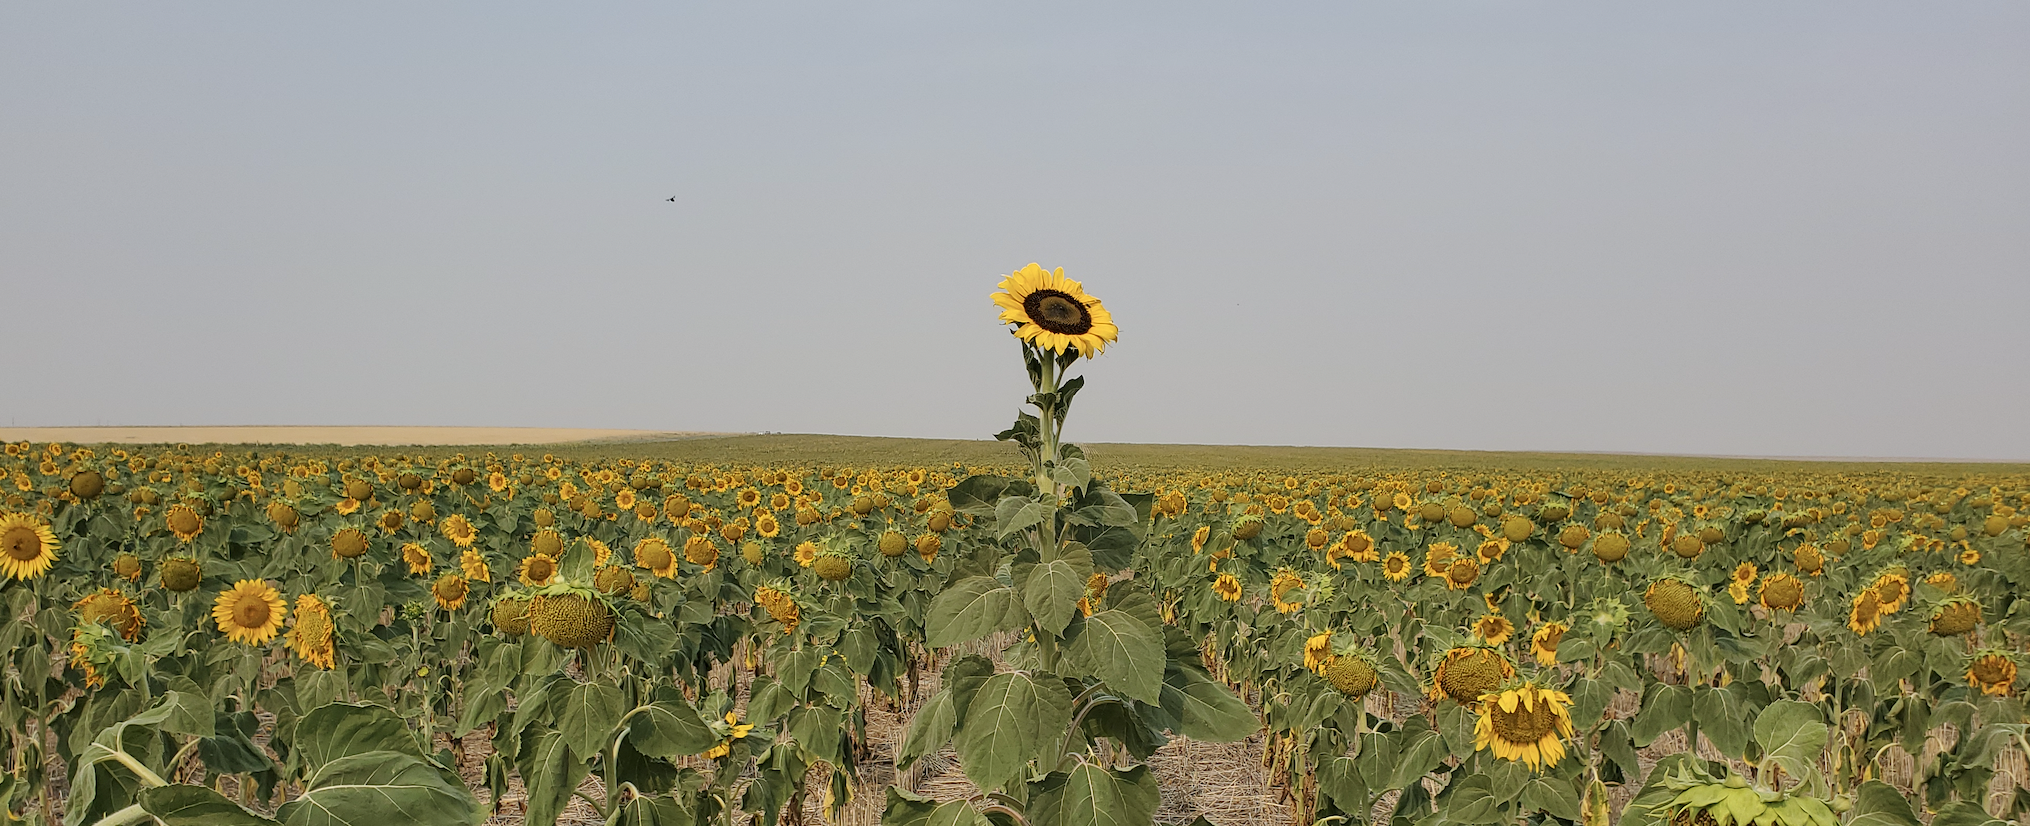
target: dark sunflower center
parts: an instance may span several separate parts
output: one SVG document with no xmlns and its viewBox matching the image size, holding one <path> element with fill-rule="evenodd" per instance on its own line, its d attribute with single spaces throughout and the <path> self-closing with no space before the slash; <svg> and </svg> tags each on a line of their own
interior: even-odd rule
<svg viewBox="0 0 2030 826">
<path fill-rule="evenodd" d="M 1522 744 L 1534 744 L 1555 730 L 1557 719 L 1548 702 L 1539 700 L 1532 706 L 1526 707 L 1519 703 L 1514 712 L 1504 711 L 1498 703 L 1489 709 L 1492 727 L 1497 735 L 1511 743 Z"/>
<path fill-rule="evenodd" d="M 0 539 L 0 545 L 4 545 L 5 551 L 9 557 L 22 562 L 38 559 L 42 552 L 42 546 L 40 538 L 34 530 L 26 527 L 16 526 L 8 529 Z"/>
<path fill-rule="evenodd" d="M 1070 335 L 1080 335 L 1089 332 L 1093 326 L 1093 318 L 1087 307 L 1068 294 L 1054 290 L 1044 289 L 1032 293 L 1024 299 L 1024 309 L 1029 318 L 1040 327 L 1049 332 Z"/>
<path fill-rule="evenodd" d="M 449 577 L 437 583 L 437 595 L 447 600 L 454 600 L 462 598 L 466 592 L 466 586 L 464 580 L 453 577 Z"/>
<path fill-rule="evenodd" d="M 1555 650 L 1561 642 L 1565 630 L 1557 627 L 1551 627 L 1544 635 L 1542 639 L 1542 647 L 1551 650 Z"/>
<path fill-rule="evenodd" d="M 187 509 L 179 509 L 172 512 L 169 516 L 168 523 L 170 528 L 177 533 L 192 533 L 198 528 L 196 513 Z"/>
<path fill-rule="evenodd" d="M 265 600 L 254 596 L 247 596 L 240 599 L 234 609 L 234 620 L 240 628 L 252 629 L 263 627 L 271 617 L 271 608 Z"/>
<path fill-rule="evenodd" d="M 538 581 L 548 579 L 554 571 L 552 563 L 546 558 L 537 558 L 529 565 L 529 572 L 530 578 Z"/>
<path fill-rule="evenodd" d="M 2001 684 L 2006 680 L 2012 684 L 2014 680 L 2013 668 L 2008 668 L 2008 663 L 2000 657 L 1992 656 L 1986 656 L 1976 661 L 1971 670 L 1976 678 L 1987 684 Z"/>
</svg>

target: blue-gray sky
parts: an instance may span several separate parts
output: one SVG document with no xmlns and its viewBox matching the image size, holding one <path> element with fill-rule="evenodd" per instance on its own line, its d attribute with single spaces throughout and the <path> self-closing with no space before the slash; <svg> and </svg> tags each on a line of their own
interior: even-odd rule
<svg viewBox="0 0 2030 826">
<path fill-rule="evenodd" d="M 2030 6 L 2020 2 L 1840 3 L 736 4 L 8 4 L 0 10 L 0 419 L 11 424 L 416 424 L 642 428 L 982 437 L 1004 427 L 1024 390 L 1017 357 L 987 298 L 1000 275 L 1034 260 L 1080 279 L 1115 312 L 1123 339 L 1094 365 L 1068 434 L 1073 440 L 2030 459 Z"/>
</svg>

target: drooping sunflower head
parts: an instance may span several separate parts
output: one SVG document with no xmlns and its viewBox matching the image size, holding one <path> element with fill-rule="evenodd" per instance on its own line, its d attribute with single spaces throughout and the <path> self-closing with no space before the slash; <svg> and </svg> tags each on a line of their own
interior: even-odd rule
<svg viewBox="0 0 2030 826">
<path fill-rule="evenodd" d="M 1625 535 L 1618 532 L 1604 532 L 1593 542 L 1592 551 L 1598 561 L 1605 564 L 1618 563 L 1626 557 L 1631 546 L 1631 542 Z"/>
<path fill-rule="evenodd" d="M 1531 652 L 1540 665 L 1548 668 L 1556 665 L 1557 651 L 1564 635 L 1570 630 L 1566 623 L 1553 621 L 1543 624 L 1531 637 Z"/>
<path fill-rule="evenodd" d="M 1762 580 L 1760 591 L 1760 602 L 1768 610 L 1795 611 L 1804 604 L 1803 582 L 1796 577 L 1786 572 L 1779 572 L 1770 575 Z"/>
<path fill-rule="evenodd" d="M 564 541 L 560 533 L 550 528 L 544 528 L 537 531 L 530 541 L 530 546 L 533 553 L 549 556 L 555 558 L 561 555 L 564 545 Z"/>
<path fill-rule="evenodd" d="M 1212 592 L 1223 601 L 1236 602 L 1241 598 L 1243 591 L 1242 585 L 1238 577 L 1232 573 L 1221 573 L 1216 577 L 1212 587 Z"/>
<path fill-rule="evenodd" d="M 297 598 L 291 630 L 285 635 L 285 643 L 300 658 L 322 669 L 328 670 L 334 667 L 333 624 L 329 607 L 319 596 L 304 593 Z"/>
<path fill-rule="evenodd" d="M 938 533 L 930 532 L 919 535 L 914 543 L 920 558 L 927 562 L 933 562 L 942 548 L 942 541 Z"/>
<path fill-rule="evenodd" d="M 676 568 L 675 554 L 666 541 L 660 537 L 651 536 L 639 541 L 632 550 L 636 566 L 648 570 L 655 576 L 666 579 L 673 578 Z"/>
<path fill-rule="evenodd" d="M 706 535 L 692 535 L 685 540 L 684 554 L 686 561 L 700 566 L 708 572 L 714 569 L 719 555 L 719 547 Z"/>
<path fill-rule="evenodd" d="M 1350 647 L 1345 650 L 1328 653 L 1316 671 L 1330 684 L 1350 701 L 1358 702 L 1378 685 L 1380 674 L 1373 654 L 1360 649 Z"/>
<path fill-rule="evenodd" d="M 433 565 L 432 557 L 428 549 L 420 543 L 414 542 L 402 544 L 401 551 L 402 558 L 412 576 L 427 576 L 432 573 Z"/>
<path fill-rule="evenodd" d="M 474 549 L 467 549 L 461 553 L 460 567 L 462 575 L 468 580 L 474 582 L 488 582 L 491 578 L 490 567 L 483 555 Z"/>
<path fill-rule="evenodd" d="M 138 582 L 142 573 L 142 563 L 138 556 L 130 552 L 123 552 L 117 556 L 112 564 L 112 568 L 117 576 L 130 582 Z"/>
<path fill-rule="evenodd" d="M 819 551 L 813 559 L 810 568 L 823 579 L 832 582 L 843 581 L 851 576 L 854 568 L 852 556 L 844 550 L 828 547 Z"/>
<path fill-rule="evenodd" d="M 615 566 L 597 568 L 593 580 L 595 589 L 610 596 L 615 596 L 631 594 L 637 583 L 633 574 L 624 567 Z"/>
<path fill-rule="evenodd" d="M 1960 636 L 1972 632 L 1982 618 L 1982 609 L 1978 600 L 1965 596 L 1954 596 L 1941 601 L 1931 615 L 1929 625 L 1931 634 L 1942 636 Z"/>
<path fill-rule="evenodd" d="M 217 626 L 231 641 L 261 646 L 274 638 L 283 623 L 286 611 L 285 603 L 275 588 L 260 580 L 241 580 L 217 598 L 212 612 Z"/>
<path fill-rule="evenodd" d="M 88 623 L 96 622 L 108 624 L 124 639 L 130 642 L 136 641 L 145 622 L 131 598 L 121 591 L 111 588 L 105 588 L 86 596 L 74 604 L 74 610 L 78 611 L 81 621 Z"/>
<path fill-rule="evenodd" d="M 510 593 L 496 598 L 491 609 L 490 618 L 495 627 L 504 634 L 510 637 L 519 637 L 527 632 L 529 626 L 528 609 L 531 599 L 524 593 Z"/>
<path fill-rule="evenodd" d="M 1987 649 L 1974 653 L 1970 658 L 1966 676 L 1970 685 L 1978 689 L 1984 694 L 1995 696 L 2010 696 L 2018 675 L 2018 667 L 2013 655 L 2009 652 L 1995 649 Z"/>
<path fill-rule="evenodd" d="M 1455 559 L 1445 570 L 1445 581 L 1449 590 L 1465 590 L 1471 587 L 1480 577 L 1480 564 L 1473 558 L 1467 557 Z"/>
<path fill-rule="evenodd" d="M 615 617 L 612 610 L 598 594 L 587 589 L 573 589 L 560 593 L 539 593 L 531 599 L 527 611 L 529 629 L 560 647 L 588 649 L 610 639 L 615 627 Z"/>
<path fill-rule="evenodd" d="M 0 574 L 22 580 L 33 579 L 46 573 L 56 560 L 60 546 L 48 522 L 37 515 L 8 512 L 0 514 Z"/>
<path fill-rule="evenodd" d="M 1462 704 L 1472 704 L 1514 676 L 1514 666 L 1497 649 L 1481 646 L 1463 646 L 1450 649 L 1443 656 L 1435 670 L 1429 696 L 1434 700 L 1449 697 Z"/>
<path fill-rule="evenodd" d="M 1885 614 L 1893 614 L 1899 612 L 1906 603 L 1911 592 L 1908 573 L 1900 568 L 1892 568 L 1879 575 L 1872 587 L 1881 605 L 1881 611 Z"/>
<path fill-rule="evenodd" d="M 1557 764 L 1564 755 L 1563 738 L 1572 736 L 1574 732 L 1569 713 L 1570 698 L 1564 693 L 1525 682 L 1518 686 L 1486 694 L 1475 727 L 1476 751 L 1490 748 L 1499 759 L 1524 762 L 1538 771 Z"/>
<path fill-rule="evenodd" d="M 1703 599 L 1695 587 L 1683 579 L 1671 576 L 1654 579 L 1645 591 L 1643 599 L 1646 607 L 1666 627 L 1676 631 L 1686 631 L 1698 625 L 1703 618 L 1706 609 Z"/>
<path fill-rule="evenodd" d="M 453 514 L 442 520 L 439 526 L 440 533 L 460 548 L 470 547 L 476 539 L 476 529 L 463 514 Z"/>
<path fill-rule="evenodd" d="M 1291 613 L 1303 607 L 1306 598 L 1302 592 L 1306 584 L 1303 578 L 1291 569 L 1285 568 L 1277 571 L 1270 583 L 1270 596 L 1276 610 L 1281 613 Z"/>
<path fill-rule="evenodd" d="M 1073 349 L 1086 358 L 1097 357 L 1107 344 L 1118 340 L 1118 328 L 1100 300 L 1085 293 L 1080 282 L 1064 278 L 1062 268 L 1047 272 L 1038 264 L 1032 263 L 1002 279 L 991 299 L 1002 310 L 999 320 L 1016 326 L 1015 335 L 1039 348 L 1062 355 Z"/>
<path fill-rule="evenodd" d="M 195 559 L 184 557 L 173 557 L 164 561 L 158 571 L 161 584 L 164 589 L 173 592 L 187 592 L 195 589 L 201 581 L 201 572 L 199 564 Z"/>
<path fill-rule="evenodd" d="M 1854 597 L 1851 609 L 1848 627 L 1858 635 L 1865 635 L 1875 630 L 1880 626 L 1883 615 L 1882 606 L 1877 593 L 1873 588 L 1863 590 Z"/>
<path fill-rule="evenodd" d="M 1822 572 L 1825 560 L 1824 553 L 1818 545 L 1808 543 L 1799 546 L 1794 553 L 1794 563 L 1799 571 L 1808 576 L 1817 576 Z"/>
</svg>

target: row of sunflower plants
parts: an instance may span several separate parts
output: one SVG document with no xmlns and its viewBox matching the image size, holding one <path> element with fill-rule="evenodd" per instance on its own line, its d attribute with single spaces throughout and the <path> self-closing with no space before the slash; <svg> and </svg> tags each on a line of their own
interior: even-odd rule
<svg viewBox="0 0 2030 826">
<path fill-rule="evenodd" d="M 1575 496 L 1522 484 L 1506 498 L 1442 483 L 1362 483 L 1294 502 L 1275 485 L 1266 509 L 1249 497 L 1162 495 L 1154 541 L 1170 547 L 1143 557 L 1179 624 L 1211 643 L 1231 678 L 1258 691 L 1288 784 L 1313 817 L 1478 823 L 1541 819 L 1607 823 L 1611 790 L 1627 785 L 1636 795 L 1621 819 L 1697 818 L 1724 797 L 1736 823 L 1769 815 L 1790 824 L 1831 824 L 1837 811 L 1912 823 L 1920 812 L 1975 824 L 2030 809 L 2020 773 L 1992 787 L 2011 750 L 2026 751 L 2016 665 L 2030 624 L 2030 557 L 2017 513 L 1993 497 L 1947 496 L 1900 535 L 1882 529 L 1881 511 L 1902 495 L 1858 496 L 1851 507 L 1793 509 L 1756 495 L 1724 497 L 1724 504 L 1665 494 L 1644 502 L 1618 490 Z M 1907 758 L 1907 797 L 1881 781 L 1896 770 L 1892 746 Z M 1394 692 L 1395 706 L 1361 702 L 1378 687 Z M 1640 750 L 1672 759 L 1646 772 Z"/>
</svg>

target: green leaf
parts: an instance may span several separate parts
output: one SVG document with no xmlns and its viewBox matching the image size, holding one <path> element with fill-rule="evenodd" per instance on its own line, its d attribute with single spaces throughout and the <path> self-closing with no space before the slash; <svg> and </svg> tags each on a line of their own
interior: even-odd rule
<svg viewBox="0 0 2030 826">
<path fill-rule="evenodd" d="M 154 726 L 164 731 L 200 737 L 212 737 L 216 732 L 213 706 L 202 697 L 178 691 L 170 691 L 165 694 L 162 702 L 157 708 L 165 713 L 163 720 Z"/>
<path fill-rule="evenodd" d="M 1004 539 L 1016 532 L 1042 523 L 1050 514 L 1052 509 L 1044 503 L 1025 496 L 1009 496 L 1001 499 L 995 507 L 996 539 Z"/>
<path fill-rule="evenodd" d="M 1064 642 L 1063 653 L 1066 664 L 1102 679 L 1110 690 L 1126 697 L 1154 705 L 1160 704 L 1162 683 L 1166 660 L 1159 617 L 1146 595 L 1137 592 L 1113 609 L 1096 612 L 1071 629 Z"/>
<path fill-rule="evenodd" d="M 618 687 L 594 683 L 582 683 L 573 686 L 560 705 L 555 707 L 556 718 L 554 724 L 574 753 L 588 757 L 603 753 L 609 734 L 625 710 L 625 699 Z"/>
<path fill-rule="evenodd" d="M 887 793 L 887 801 L 880 823 L 884 826 L 989 826 L 986 820 L 967 800 L 955 800 L 940 802 L 935 799 L 914 794 L 891 786 Z"/>
<path fill-rule="evenodd" d="M 527 791 L 525 823 L 535 826 L 553 826 L 570 799 L 572 793 L 590 772 L 586 762 L 573 755 L 560 732 L 537 726 L 522 734 L 522 752 L 515 763 Z"/>
<path fill-rule="evenodd" d="M 277 808 L 276 819 L 287 826 L 384 826 L 397 823 L 479 824 L 485 817 L 485 811 L 464 785 L 430 762 L 405 752 L 379 751 L 345 755 L 319 767 L 305 783 L 305 794 Z"/>
<path fill-rule="evenodd" d="M 926 618 L 927 644 L 937 649 L 984 637 L 1000 631 L 1018 629 L 1027 623 L 1028 613 L 1014 589 L 1002 586 L 992 577 L 977 576 L 965 579 L 947 588 L 934 599 Z"/>
<path fill-rule="evenodd" d="M 1246 739 L 1261 728 L 1262 724 L 1255 712 L 1226 686 L 1212 679 L 1203 668 L 1194 664 L 1172 661 L 1165 670 L 1161 694 L 1161 708 L 1181 724 L 1176 733 L 1193 740 L 1205 742 L 1236 742 Z"/>
<path fill-rule="evenodd" d="M 1700 686 L 1695 690 L 1692 716 L 1700 722 L 1700 731 L 1726 756 L 1739 759 L 1744 757 L 1749 740 L 1748 711 L 1745 695 L 1737 689 Z"/>
<path fill-rule="evenodd" d="M 1425 729 L 1411 734 L 1408 741 L 1400 747 L 1398 759 L 1388 776 L 1385 789 L 1404 789 L 1421 780 L 1444 761 L 1449 752 L 1443 737 L 1435 730 Z"/>
<path fill-rule="evenodd" d="M 918 710 L 908 725 L 906 738 L 898 755 L 897 767 L 905 769 L 923 756 L 937 751 L 950 741 L 956 724 L 956 715 L 950 690 L 945 689 L 939 691 L 931 700 Z"/>
<path fill-rule="evenodd" d="M 1754 726 L 1755 738 L 1766 759 L 1775 761 L 1786 772 L 1795 777 L 1807 777 L 1815 770 L 1828 739 L 1829 729 L 1824 722 L 1824 714 L 1816 705 L 1790 700 L 1780 700 L 1770 704 L 1756 718 Z"/>
<path fill-rule="evenodd" d="M 1940 808 L 1931 822 L 1931 826 L 2006 826 L 2006 822 L 1990 816 L 1979 804 L 1963 800 L 1949 803 Z"/>
<path fill-rule="evenodd" d="M 1630 732 L 1636 747 L 1646 747 L 1662 734 L 1682 727 L 1691 719 L 1692 703 L 1692 694 L 1689 687 L 1657 684 L 1652 686 L 1642 704 L 1642 709 L 1630 724 Z"/>
<path fill-rule="evenodd" d="M 679 800 L 668 796 L 638 796 L 626 803 L 619 812 L 618 826 L 696 826 L 697 816 Z"/>
<path fill-rule="evenodd" d="M 372 752 L 397 752 L 421 758 L 425 757 L 404 720 L 389 709 L 380 706 L 345 704 L 328 705 L 311 711 L 298 722 L 294 744 L 312 769 L 349 756 Z"/>
<path fill-rule="evenodd" d="M 1056 560 L 1027 566 L 1020 580 L 1023 601 L 1026 608 L 1044 630 L 1054 635 L 1061 635 L 1078 610 L 1078 602 L 1087 592 L 1086 582 L 1093 572 L 1091 553 L 1082 547 L 1075 547 Z"/>
<path fill-rule="evenodd" d="M 697 711 L 679 697 L 639 707 L 627 718 L 627 740 L 642 754 L 652 757 L 669 759 L 702 753 L 717 744 L 719 739 L 700 717 Z"/>
<path fill-rule="evenodd" d="M 1014 480 L 999 476 L 980 475 L 969 477 L 947 491 L 947 499 L 955 510 L 977 516 L 990 516 L 994 514 L 996 505 Z"/>
<path fill-rule="evenodd" d="M 1441 805 L 1446 823 L 1487 824 L 1499 822 L 1501 801 L 1491 790 L 1489 779 L 1484 775 L 1473 775 L 1447 785 Z"/>
<path fill-rule="evenodd" d="M 1054 772 L 1032 785 L 1027 814 L 1031 826 L 1141 826 L 1151 823 L 1159 802 L 1158 783 L 1145 764 L 1117 772 L 1098 765 L 1081 761 L 1067 772 Z"/>
<path fill-rule="evenodd" d="M 1854 817 L 1846 826 L 1920 826 L 1920 822 L 1909 800 L 1893 787 L 1879 780 L 1871 780 L 1863 783 L 1857 791 Z"/>
<path fill-rule="evenodd" d="M 1534 778 L 1524 787 L 1521 797 L 1522 804 L 1527 808 L 1546 812 L 1563 820 L 1577 822 L 1580 818 L 1580 797 L 1572 782 L 1567 779 L 1540 776 Z"/>
<path fill-rule="evenodd" d="M 275 822 L 249 812 L 212 789 L 193 785 L 173 785 L 142 790 L 137 800 L 144 810 L 162 822 L 163 826 L 275 826 Z"/>
<path fill-rule="evenodd" d="M 989 676 L 971 699 L 957 735 L 957 750 L 968 778 L 984 791 L 991 791 L 1020 778 L 1027 763 L 1035 758 L 1054 762 L 1058 756 L 1055 752 L 1070 722 L 1072 699 L 1062 680 L 1054 676 L 1012 672 Z"/>
</svg>

